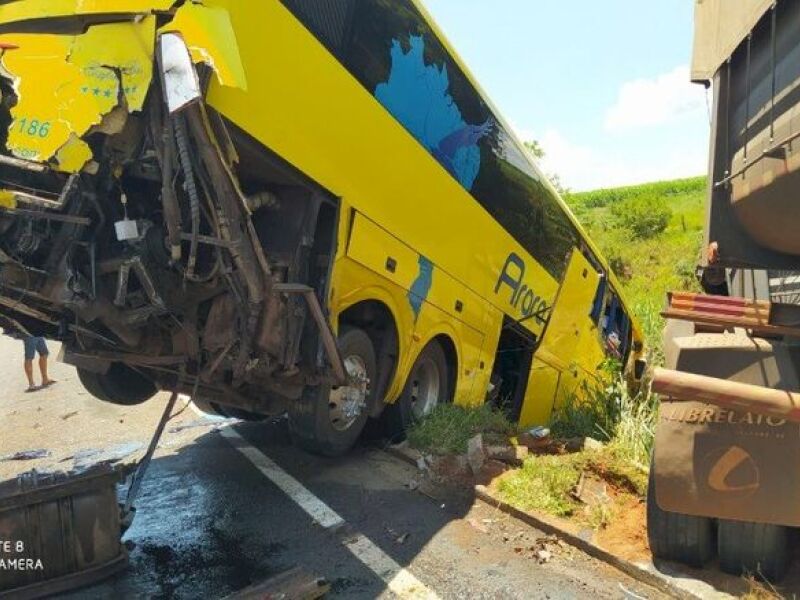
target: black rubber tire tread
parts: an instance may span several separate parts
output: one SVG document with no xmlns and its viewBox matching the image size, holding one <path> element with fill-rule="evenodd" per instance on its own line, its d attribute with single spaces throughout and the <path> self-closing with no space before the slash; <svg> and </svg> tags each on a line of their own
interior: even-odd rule
<svg viewBox="0 0 800 600">
<path fill-rule="evenodd" d="M 77 368 L 79 380 L 90 394 L 101 401 L 122 406 L 130 406 L 142 404 L 157 394 L 158 389 L 154 383 L 136 371 L 121 363 L 112 363 L 106 374 L 100 374 Z"/>
<path fill-rule="evenodd" d="M 329 405 L 330 386 L 307 387 L 302 398 L 290 404 L 288 412 L 289 433 L 295 445 L 310 453 L 331 457 L 337 457 L 346 454 L 357 442 L 364 428 L 368 418 L 368 410 L 364 410 L 357 420 L 346 431 L 338 431 L 332 426 L 329 416 Z M 370 338 L 362 329 L 343 327 L 340 333 L 338 343 L 342 356 L 359 355 L 364 362 L 369 378 L 373 385 L 377 380 L 377 361 L 374 347 Z M 375 394 L 374 387 L 370 386 L 369 395 Z M 368 397 L 367 406 L 371 404 L 372 398 Z"/>
<path fill-rule="evenodd" d="M 763 578 L 772 583 L 779 583 L 785 576 L 792 558 L 791 529 L 784 526 L 769 524 L 720 520 L 718 530 L 718 550 L 721 570 L 727 573 L 737 575 L 743 574 Z"/>
<path fill-rule="evenodd" d="M 407 430 L 414 424 L 415 420 L 412 407 L 411 392 L 411 375 L 418 364 L 426 359 L 430 359 L 437 363 L 441 374 L 440 389 L 440 403 L 452 403 L 453 391 L 451 387 L 451 376 L 445 353 L 439 341 L 432 340 L 420 353 L 409 373 L 409 377 L 399 398 L 395 403 L 387 405 L 382 417 L 384 424 L 385 434 L 392 442 L 400 442 L 405 439 Z"/>
<path fill-rule="evenodd" d="M 714 519 L 665 511 L 658 506 L 656 498 L 654 469 L 651 464 L 647 495 L 647 525 L 648 539 L 651 551 L 655 558 L 681 563 L 700 569 L 713 558 L 715 549 L 714 538 Z"/>
</svg>

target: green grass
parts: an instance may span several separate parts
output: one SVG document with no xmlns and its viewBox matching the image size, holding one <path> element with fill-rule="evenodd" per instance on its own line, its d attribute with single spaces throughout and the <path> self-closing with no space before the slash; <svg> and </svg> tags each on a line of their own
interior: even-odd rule
<svg viewBox="0 0 800 600">
<path fill-rule="evenodd" d="M 567 197 L 567 201 L 593 240 L 600 248 L 624 286 L 625 294 L 642 326 L 655 363 L 662 362 L 661 335 L 664 324 L 659 313 L 663 310 L 667 292 L 673 290 L 698 290 L 694 272 L 702 243 L 705 215 L 706 177 L 693 178 L 572 194 Z M 654 199 L 666 204 L 672 213 L 665 232 L 650 238 L 638 239 L 614 217 L 614 207 L 638 198 L 649 201 Z"/>
<path fill-rule="evenodd" d="M 570 454 L 533 456 L 526 459 L 521 469 L 514 470 L 501 479 L 498 485 L 498 491 L 502 500 L 522 510 L 540 512 L 559 517 L 571 517 L 585 506 L 572 496 L 582 472 L 590 472 L 620 492 L 643 497 L 647 486 L 647 473 L 629 462 L 611 443 L 603 451 L 589 451 Z M 608 514 L 588 514 L 589 525 L 597 528 L 605 525 Z"/>
<path fill-rule="evenodd" d="M 585 460 L 585 454 L 541 456 L 528 458 L 521 468 L 504 477 L 499 483 L 498 490 L 502 499 L 517 508 L 528 511 L 539 511 L 561 517 L 571 516 L 579 507 L 579 503 L 573 498 L 571 494 L 580 476 Z"/>
<path fill-rule="evenodd" d="M 428 417 L 413 425 L 408 432 L 407 437 L 410 445 L 418 450 L 440 455 L 466 453 L 468 440 L 480 432 L 491 438 L 506 439 L 517 430 L 502 413 L 487 404 L 472 409 L 450 404 L 437 406 Z"/>
</svg>

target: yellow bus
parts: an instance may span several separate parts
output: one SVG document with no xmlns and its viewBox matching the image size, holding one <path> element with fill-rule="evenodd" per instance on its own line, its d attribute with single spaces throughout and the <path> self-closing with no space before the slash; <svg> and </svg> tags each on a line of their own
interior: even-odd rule
<svg viewBox="0 0 800 600">
<path fill-rule="evenodd" d="M 599 365 L 611 356 L 629 369 L 642 353 L 642 338 L 606 262 L 417 0 L 205 0 L 201 4 L 154 0 L 87 1 L 13 2 L 0 6 L 4 147 L 0 160 L 0 305 L 4 327 L 24 335 L 45 335 L 64 340 L 64 360 L 75 365 L 88 390 L 103 401 L 141 403 L 160 389 L 184 391 L 222 414 L 246 418 L 288 412 L 291 435 L 305 448 L 334 456 L 351 448 L 369 419 L 380 420 L 394 438 L 441 402 L 472 406 L 492 400 L 523 426 L 547 423 L 555 405 L 598 377 Z"/>
</svg>

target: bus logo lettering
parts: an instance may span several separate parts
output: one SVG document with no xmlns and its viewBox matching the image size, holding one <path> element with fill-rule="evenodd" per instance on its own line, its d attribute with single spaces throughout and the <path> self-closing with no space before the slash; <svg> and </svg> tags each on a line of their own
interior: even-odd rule
<svg viewBox="0 0 800 600">
<path fill-rule="evenodd" d="M 516 309 L 521 309 L 523 316 L 529 316 L 542 310 L 547 306 L 545 300 L 538 296 L 533 289 L 523 282 L 526 274 L 526 265 L 523 259 L 515 253 L 511 253 L 508 257 L 495 287 L 495 294 L 498 294 L 504 285 L 509 287 L 511 291 L 510 304 Z"/>
</svg>

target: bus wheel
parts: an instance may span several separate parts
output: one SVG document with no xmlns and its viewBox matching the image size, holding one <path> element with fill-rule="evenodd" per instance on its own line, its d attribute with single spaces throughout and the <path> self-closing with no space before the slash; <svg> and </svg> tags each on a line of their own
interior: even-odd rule
<svg viewBox="0 0 800 600">
<path fill-rule="evenodd" d="M 742 522 L 720 520 L 718 534 L 718 549 L 721 569 L 726 573 L 738 575 L 743 574 L 751 574 L 774 583 L 779 582 L 786 574 L 791 557 L 791 530 L 787 527 L 770 524 Z"/>
<path fill-rule="evenodd" d="M 440 404 L 449 403 L 452 399 L 451 380 L 445 354 L 440 343 L 434 340 L 427 345 L 420 354 L 412 367 L 400 398 L 394 403 L 387 406 L 384 415 L 388 436 L 394 440 L 402 440 L 410 426 L 432 412 L 434 408 Z"/>
<path fill-rule="evenodd" d="M 372 384 L 376 379 L 377 370 L 374 346 L 365 332 L 356 328 L 343 329 L 339 339 L 339 347 L 351 385 L 338 387 L 322 386 L 307 387 L 300 400 L 291 404 L 289 410 L 289 430 L 294 443 L 309 452 L 333 457 L 342 455 L 351 449 L 358 439 L 367 421 L 373 388 Z"/>
<path fill-rule="evenodd" d="M 102 401 L 118 405 L 129 406 L 140 404 L 150 399 L 159 391 L 152 381 L 133 369 L 121 363 L 112 363 L 105 375 L 77 368 L 78 377 L 85 389 L 93 396 Z"/>
<path fill-rule="evenodd" d="M 700 569 L 713 557 L 714 549 L 713 519 L 665 511 L 658 506 L 656 499 L 654 468 L 651 464 L 647 495 L 647 523 L 648 539 L 651 551 L 655 558 L 682 563 Z"/>
</svg>

